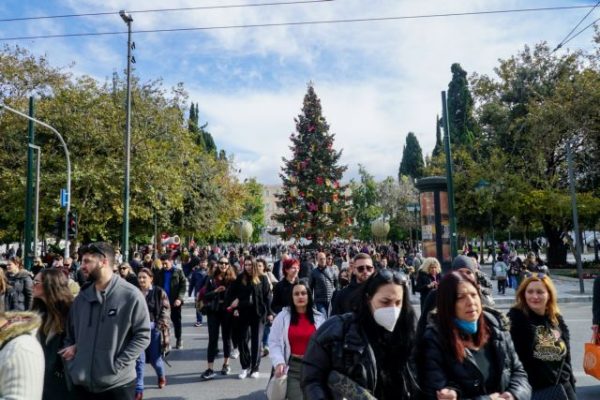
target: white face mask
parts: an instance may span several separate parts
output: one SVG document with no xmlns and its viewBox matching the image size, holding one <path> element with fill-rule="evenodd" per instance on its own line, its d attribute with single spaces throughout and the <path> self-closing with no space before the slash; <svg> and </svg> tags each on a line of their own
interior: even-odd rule
<svg viewBox="0 0 600 400">
<path fill-rule="evenodd" d="M 394 329 L 401 312 L 401 308 L 397 307 L 382 307 L 384 308 L 379 308 L 374 311 L 373 316 L 376 323 L 382 327 L 392 333 Z"/>
</svg>

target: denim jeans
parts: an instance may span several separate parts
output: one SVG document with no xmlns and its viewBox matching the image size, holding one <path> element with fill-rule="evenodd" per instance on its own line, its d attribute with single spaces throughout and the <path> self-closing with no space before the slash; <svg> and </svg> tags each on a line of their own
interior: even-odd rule
<svg viewBox="0 0 600 400">
<path fill-rule="evenodd" d="M 154 323 L 151 323 L 151 340 L 150 344 L 146 350 L 142 352 L 136 361 L 136 382 L 135 389 L 136 393 L 142 393 L 144 389 L 144 370 L 146 359 L 152 365 L 158 377 L 163 377 L 165 376 L 163 360 L 161 354 L 160 332 L 155 327 Z"/>
<path fill-rule="evenodd" d="M 328 312 L 329 306 L 327 303 L 319 302 L 315 302 L 315 308 L 322 314 L 324 318 L 327 318 L 328 316 Z"/>
<path fill-rule="evenodd" d="M 263 348 L 266 347 L 268 347 L 268 341 L 271 328 L 272 324 L 270 323 L 266 323 L 264 326 L 263 334 L 262 339 Z"/>
</svg>

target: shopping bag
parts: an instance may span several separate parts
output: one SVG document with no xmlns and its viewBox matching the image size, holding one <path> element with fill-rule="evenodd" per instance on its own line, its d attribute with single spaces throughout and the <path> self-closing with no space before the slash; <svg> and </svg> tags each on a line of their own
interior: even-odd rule
<svg viewBox="0 0 600 400">
<path fill-rule="evenodd" d="M 277 378 L 273 375 L 269 381 L 266 390 L 266 396 L 268 400 L 285 400 L 287 393 L 287 374 Z"/>
<path fill-rule="evenodd" d="M 584 370 L 586 374 L 595 377 L 596 379 L 600 379 L 600 345 L 593 343 L 585 343 L 584 360 Z"/>
</svg>

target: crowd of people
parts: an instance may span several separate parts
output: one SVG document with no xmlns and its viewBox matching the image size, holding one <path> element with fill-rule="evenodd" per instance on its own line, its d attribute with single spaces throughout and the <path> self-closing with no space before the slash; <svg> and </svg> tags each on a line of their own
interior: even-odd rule
<svg viewBox="0 0 600 400">
<path fill-rule="evenodd" d="M 100 242 L 83 245 L 72 259 L 55 258 L 47 267 L 38 261 L 31 272 L 24 269 L 20 258 L 11 256 L 5 272 L 0 268 L 0 362 L 5 362 L 0 373 L 0 398 L 25 399 L 144 399 L 144 364 L 153 366 L 159 389 L 166 386 L 165 356 L 171 351 L 171 326 L 177 349 L 182 349 L 182 307 L 187 296 L 195 297 L 195 327 L 207 327 L 206 369 L 198 377 L 202 382 L 233 373 L 229 361 L 239 357 L 241 370 L 236 372 L 239 379 L 258 378 L 262 358 L 269 356 L 273 368 L 270 380 L 284 382 L 286 399 L 463 399 L 478 398 L 527 400 L 548 390 L 560 390 L 566 400 L 576 399 L 568 329 L 558 307 L 556 290 L 547 272 L 529 256 L 523 263 L 515 254 L 499 255 L 493 267 L 499 295 L 505 295 L 506 286 L 516 289 L 515 303 L 506 315 L 494 308 L 492 283 L 479 268 L 477 253 L 466 250 L 443 275 L 439 261 L 397 246 L 341 245 L 319 250 L 261 246 L 248 249 L 195 247 L 182 252 L 165 252 L 158 257 L 150 248 L 135 254 L 130 262 L 123 262 L 111 244 Z M 418 292 L 420 299 L 420 318 L 409 299 Z M 223 361 L 220 370 L 214 366 L 220 353 Z"/>
</svg>

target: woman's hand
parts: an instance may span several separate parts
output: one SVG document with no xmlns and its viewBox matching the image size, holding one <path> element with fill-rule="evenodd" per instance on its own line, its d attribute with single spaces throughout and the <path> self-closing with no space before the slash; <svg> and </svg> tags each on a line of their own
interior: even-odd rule
<svg viewBox="0 0 600 400">
<path fill-rule="evenodd" d="M 218 293 L 222 292 L 226 290 L 225 286 L 218 286 L 214 291 Z"/>
<path fill-rule="evenodd" d="M 437 400 L 457 400 L 458 398 L 457 393 L 455 390 L 447 388 L 443 388 L 445 389 L 439 390 L 436 392 L 437 396 Z"/>
<path fill-rule="evenodd" d="M 278 378 L 282 377 L 285 373 L 285 365 L 284 363 L 280 363 L 275 367 L 275 371 L 274 374 L 276 378 Z"/>
<path fill-rule="evenodd" d="M 234 309 L 235 307 L 236 309 L 239 304 L 239 299 L 236 298 L 232 303 L 231 302 L 230 308 Z"/>
<path fill-rule="evenodd" d="M 513 395 L 509 392 L 504 392 L 498 396 L 498 399 L 507 400 L 514 400 L 514 399 Z"/>
</svg>

